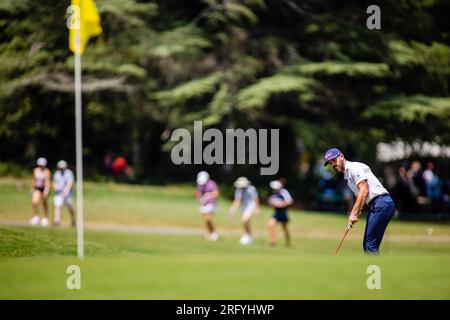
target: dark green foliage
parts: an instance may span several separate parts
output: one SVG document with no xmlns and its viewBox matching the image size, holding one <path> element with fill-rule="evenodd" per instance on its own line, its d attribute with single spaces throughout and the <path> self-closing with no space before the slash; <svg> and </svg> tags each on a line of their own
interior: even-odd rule
<svg viewBox="0 0 450 320">
<path fill-rule="evenodd" d="M 298 170 L 298 153 L 305 150 L 312 154 L 311 163 L 315 162 L 324 148 L 334 144 L 367 161 L 373 161 L 376 142 L 400 138 L 407 141 L 422 140 L 450 143 L 449 126 L 450 101 L 449 97 L 450 57 L 448 16 L 449 1 L 385 1 L 380 5 L 382 13 L 382 30 L 366 29 L 366 8 L 372 2 L 268 0 L 210 0 L 174 1 L 96 0 L 105 33 L 90 42 L 82 59 L 83 79 L 85 160 L 89 170 L 101 171 L 103 155 L 109 150 L 126 156 L 134 164 L 141 179 L 190 179 L 199 168 L 174 167 L 169 162 L 170 131 L 178 127 L 191 128 L 194 120 L 204 120 L 204 126 L 256 128 L 281 128 L 285 139 L 281 157 L 289 164 L 279 172 L 295 181 L 303 179 Z M 53 161 L 63 157 L 74 163 L 73 133 L 73 58 L 68 49 L 68 31 L 65 24 L 67 1 L 1 0 L 0 5 L 0 144 L 0 160 L 30 164 L 39 155 L 46 154 Z M 249 174 L 256 172 L 253 167 L 235 168 L 234 174 Z"/>
</svg>

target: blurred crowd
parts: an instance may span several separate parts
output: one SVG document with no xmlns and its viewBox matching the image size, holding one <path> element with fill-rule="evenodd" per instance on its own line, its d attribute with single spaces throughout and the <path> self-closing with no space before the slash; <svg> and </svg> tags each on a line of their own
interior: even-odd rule
<svg viewBox="0 0 450 320">
<path fill-rule="evenodd" d="M 449 179 L 444 179 L 440 177 L 435 168 L 434 162 L 428 162 L 424 169 L 419 161 L 413 161 L 409 167 L 405 166 L 401 166 L 398 170 L 397 180 L 393 194 L 400 212 L 449 212 L 450 198 L 449 187 L 450 183 Z"/>
</svg>

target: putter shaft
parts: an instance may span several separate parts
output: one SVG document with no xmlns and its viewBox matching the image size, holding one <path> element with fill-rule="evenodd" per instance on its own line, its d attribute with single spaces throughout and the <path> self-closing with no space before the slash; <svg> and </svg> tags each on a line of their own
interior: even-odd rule
<svg viewBox="0 0 450 320">
<path fill-rule="evenodd" d="M 339 244 L 335 252 L 335 254 L 336 256 L 341 246 L 349 231 L 349 230 L 353 227 L 349 224 Z"/>
</svg>

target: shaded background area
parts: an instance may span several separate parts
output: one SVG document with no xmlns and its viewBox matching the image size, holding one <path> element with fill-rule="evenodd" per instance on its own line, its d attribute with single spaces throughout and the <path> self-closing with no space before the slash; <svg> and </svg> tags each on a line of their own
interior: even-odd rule
<svg viewBox="0 0 450 320">
<path fill-rule="evenodd" d="M 96 0 L 102 22 L 103 34 L 91 42 L 83 56 L 84 155 L 87 178 L 96 180 L 113 179 L 113 174 L 104 162 L 122 155 L 133 168 L 134 177 L 130 182 L 163 184 L 192 181 L 199 170 L 206 169 L 223 187 L 223 193 L 231 193 L 230 183 L 239 175 L 246 175 L 258 186 L 263 186 L 274 177 L 259 176 L 259 166 L 251 165 L 228 166 L 172 165 L 170 158 L 170 132 L 181 127 L 192 130 L 194 120 L 202 120 L 205 128 L 280 128 L 280 176 L 286 177 L 299 206 L 321 210 L 346 210 L 346 193 L 337 176 L 320 168 L 323 150 L 337 145 L 350 159 L 368 163 L 398 200 L 411 198 L 412 207 L 400 207 L 406 212 L 449 212 L 450 109 L 449 88 L 450 67 L 449 26 L 447 14 L 450 4 L 445 1 L 383 1 L 379 3 L 382 17 L 381 30 L 367 30 L 366 25 L 368 1 L 353 3 L 345 1 L 244 0 L 164 1 Z M 30 171 L 37 157 L 46 156 L 52 169 L 61 157 L 73 166 L 75 158 L 74 127 L 73 57 L 68 48 L 68 32 L 64 15 L 70 2 L 51 0 L 44 2 L 2 0 L 0 8 L 0 174 L 20 174 L 25 170 Z M 434 163 L 433 173 L 439 178 L 440 198 L 434 202 L 421 178 L 429 161 Z M 411 170 L 411 163 L 418 159 L 422 168 Z M 425 150 L 427 143 L 440 148 L 435 152 Z M 381 143 L 393 143 L 392 150 L 383 149 Z M 401 167 L 405 167 L 405 181 L 402 180 Z M 411 151 L 398 155 L 398 149 Z"/>
</svg>

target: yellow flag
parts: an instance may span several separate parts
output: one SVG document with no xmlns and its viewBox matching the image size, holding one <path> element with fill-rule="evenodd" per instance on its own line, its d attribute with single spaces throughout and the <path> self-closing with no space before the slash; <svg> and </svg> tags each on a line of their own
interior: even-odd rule
<svg viewBox="0 0 450 320">
<path fill-rule="evenodd" d="M 102 33 L 102 29 L 100 23 L 100 17 L 97 11 L 97 9 L 93 0 L 71 0 L 71 15 L 69 25 L 70 30 L 69 37 L 69 47 L 72 52 L 82 54 L 90 38 L 98 35 Z M 79 35 L 79 41 L 77 41 L 77 35 Z"/>
</svg>

